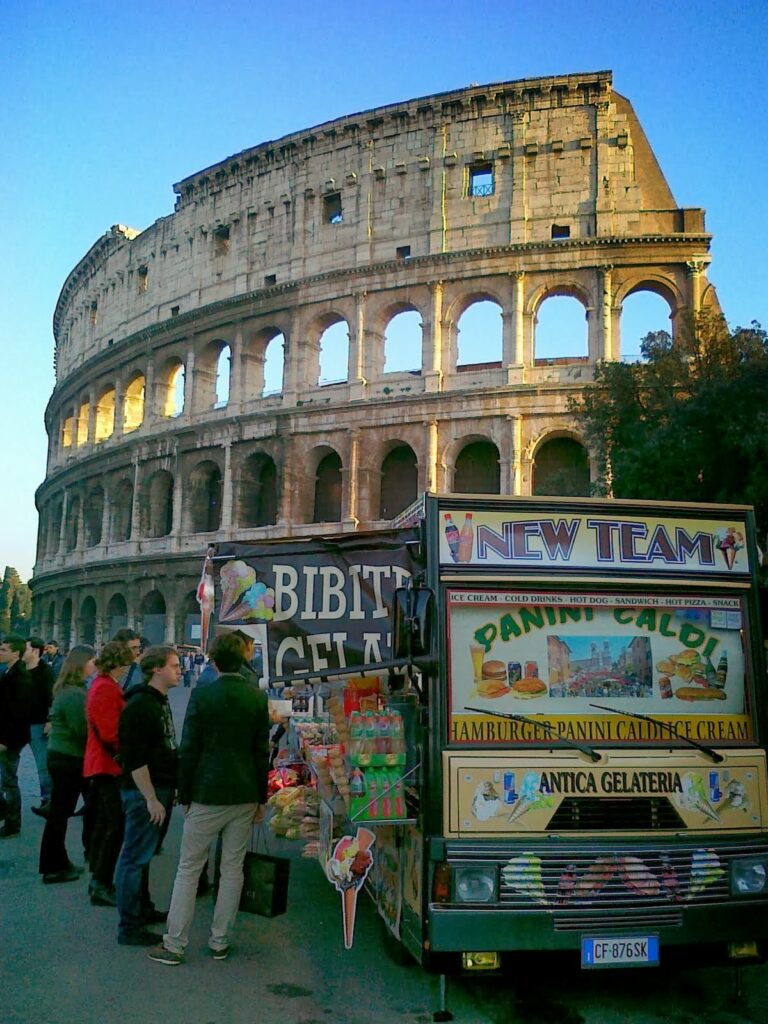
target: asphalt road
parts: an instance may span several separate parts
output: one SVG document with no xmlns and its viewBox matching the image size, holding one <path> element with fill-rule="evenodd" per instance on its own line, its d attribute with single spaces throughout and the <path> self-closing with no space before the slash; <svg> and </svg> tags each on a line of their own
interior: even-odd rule
<svg viewBox="0 0 768 1024">
<path fill-rule="evenodd" d="M 115 910 L 92 907 L 87 898 L 87 877 L 67 885 L 43 886 L 36 871 L 42 822 L 27 811 L 37 798 L 34 766 L 28 748 L 23 755 L 21 772 L 25 809 L 21 838 L 0 842 L 0 1024 L 388 1024 L 429 1024 L 437 1004 L 437 981 L 417 968 L 392 965 L 382 948 L 377 919 L 367 899 L 361 902 L 353 951 L 343 950 L 338 895 L 324 879 L 316 863 L 299 858 L 300 844 L 281 843 L 280 851 L 292 857 L 288 913 L 272 921 L 240 914 L 231 959 L 215 963 L 207 953 L 206 939 L 211 907 L 209 899 L 199 900 L 186 963 L 173 968 L 148 961 L 143 950 L 117 946 Z M 742 970 L 743 997 L 734 1000 L 734 972 L 726 969 L 674 971 L 670 969 L 584 973 L 560 968 L 543 958 L 502 978 L 450 979 L 447 1000 L 456 1022 L 472 1024 L 764 1024 L 768 1021 L 768 966 Z M 167 907 L 177 858 L 182 816 L 177 810 L 163 852 L 152 866 L 152 889 L 156 904 Z M 177 690 L 171 696 L 177 720 L 183 716 L 189 691 Z M 71 827 L 70 854 L 80 861 L 78 818 Z"/>
</svg>

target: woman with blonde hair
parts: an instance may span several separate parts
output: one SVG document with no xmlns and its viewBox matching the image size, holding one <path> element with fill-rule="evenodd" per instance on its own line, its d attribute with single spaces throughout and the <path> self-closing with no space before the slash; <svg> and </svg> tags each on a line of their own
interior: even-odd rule
<svg viewBox="0 0 768 1024">
<path fill-rule="evenodd" d="M 48 768 L 52 783 L 50 803 L 40 848 L 39 871 L 45 884 L 76 881 L 82 872 L 71 863 L 66 850 L 66 834 L 69 818 L 73 815 L 79 794 L 84 793 L 83 761 L 87 732 L 85 709 L 86 695 L 85 686 L 87 678 L 95 671 L 95 649 L 86 645 L 76 645 L 67 656 L 53 688 L 53 702 L 50 713 L 50 729 L 48 737 Z M 83 833 L 83 845 L 87 851 L 87 828 L 84 820 Z"/>
</svg>

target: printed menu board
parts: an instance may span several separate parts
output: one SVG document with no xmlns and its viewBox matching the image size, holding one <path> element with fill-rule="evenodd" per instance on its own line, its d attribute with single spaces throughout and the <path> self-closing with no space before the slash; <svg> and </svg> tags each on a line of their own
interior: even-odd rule
<svg viewBox="0 0 768 1024">
<path fill-rule="evenodd" d="M 590 742 L 628 742 L 669 739 L 670 731 L 658 722 L 672 722 L 679 733 L 706 742 L 750 740 L 753 732 L 747 706 L 742 599 L 738 597 L 674 597 L 641 593 L 616 595 L 539 592 L 510 592 L 461 588 L 447 592 L 449 663 L 449 741 L 462 744 L 529 743 L 559 737 Z"/>
</svg>

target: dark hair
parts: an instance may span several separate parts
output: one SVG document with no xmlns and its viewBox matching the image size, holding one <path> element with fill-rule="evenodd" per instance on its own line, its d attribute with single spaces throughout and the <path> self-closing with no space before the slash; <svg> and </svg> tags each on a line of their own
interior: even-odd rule
<svg viewBox="0 0 768 1024">
<path fill-rule="evenodd" d="M 236 633 L 228 633 L 217 638 L 210 652 L 210 658 L 222 673 L 237 672 L 245 661 L 245 649 L 242 637 Z"/>
<path fill-rule="evenodd" d="M 134 658 L 134 654 L 125 643 L 113 640 L 105 644 L 96 660 L 96 664 L 100 672 L 104 674 L 109 674 L 113 669 L 133 664 Z"/>
<path fill-rule="evenodd" d="M 170 656 L 178 653 L 175 647 L 158 645 L 156 646 L 150 646 L 140 659 L 140 666 L 145 683 L 150 681 L 154 670 L 164 668 Z"/>
<path fill-rule="evenodd" d="M 40 637 L 36 636 L 31 636 L 26 641 L 30 647 L 42 653 L 45 647 L 45 643 Z"/>
<path fill-rule="evenodd" d="M 15 651 L 20 657 L 26 649 L 26 639 L 23 638 L 15 634 L 10 634 L 4 638 L 3 642 L 13 651 Z"/>
<path fill-rule="evenodd" d="M 85 666 L 90 660 L 95 658 L 96 652 L 94 648 L 88 645 L 76 645 L 68 654 L 62 664 L 61 669 L 53 688 L 53 696 L 56 697 L 64 688 L 69 686 L 84 687 L 85 683 L 84 670 Z"/>
<path fill-rule="evenodd" d="M 47 642 L 46 646 L 53 646 L 58 647 L 59 645 L 57 640 L 53 639 L 52 639 Z"/>
<path fill-rule="evenodd" d="M 118 629 L 112 638 L 112 642 L 126 643 L 129 641 L 133 641 L 140 638 L 138 632 L 128 627 L 125 627 Z"/>
</svg>

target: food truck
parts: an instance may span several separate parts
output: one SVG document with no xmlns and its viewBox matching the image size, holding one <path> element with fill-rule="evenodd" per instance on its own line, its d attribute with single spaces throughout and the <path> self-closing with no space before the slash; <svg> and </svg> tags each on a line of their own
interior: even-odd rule
<svg viewBox="0 0 768 1024">
<path fill-rule="evenodd" d="M 267 553 L 264 545 L 222 545 L 214 560 L 223 566 L 246 565 L 273 615 L 262 622 L 272 688 L 302 684 L 321 688 L 339 720 L 339 751 L 331 756 L 347 822 L 320 824 L 318 855 L 327 864 L 334 836 L 364 824 L 373 866 L 366 880 L 389 936 L 419 963 L 432 968 L 498 969 L 518 952 L 561 952 L 586 968 L 655 966 L 686 947 L 724 962 L 760 961 L 768 939 L 768 852 L 764 665 L 757 591 L 758 558 L 753 511 L 747 507 L 597 500 L 426 494 L 402 514 L 389 532 L 309 541 L 288 566 L 291 543 Z M 231 623 L 250 621 L 242 586 L 219 606 Z M 377 716 L 386 718 L 382 741 Z M 375 693 L 364 689 L 376 677 Z"/>
</svg>

